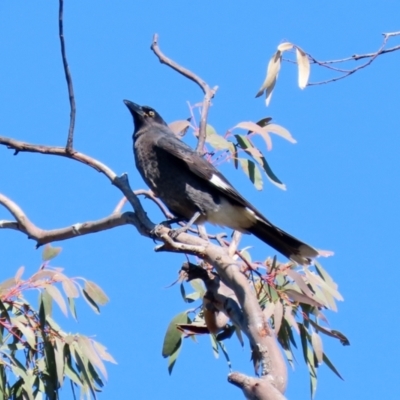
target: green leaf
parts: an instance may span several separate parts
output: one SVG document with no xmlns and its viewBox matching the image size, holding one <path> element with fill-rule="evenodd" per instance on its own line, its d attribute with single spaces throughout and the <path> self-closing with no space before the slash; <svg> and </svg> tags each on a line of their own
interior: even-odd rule
<svg viewBox="0 0 400 400">
<path fill-rule="evenodd" d="M 307 86 L 310 73 L 310 63 L 309 59 L 307 55 L 302 49 L 297 46 L 296 47 L 296 56 L 298 67 L 298 84 L 301 90 L 302 89 L 303 89 Z"/>
<path fill-rule="evenodd" d="M 62 280 L 62 286 L 66 296 L 69 298 L 78 298 L 79 296 L 79 292 L 75 284 L 72 280 L 67 278 Z"/>
<path fill-rule="evenodd" d="M 95 367 L 99 369 L 103 376 L 107 379 L 108 375 L 104 364 L 92 345 L 91 341 L 87 337 L 80 335 L 78 337 L 78 343 L 79 347 L 82 352 L 88 359 L 93 365 Z"/>
<path fill-rule="evenodd" d="M 100 310 L 98 305 L 96 303 L 89 295 L 85 290 L 86 289 L 82 289 L 82 293 L 84 298 L 87 303 L 93 310 L 96 314 L 100 314 Z"/>
<path fill-rule="evenodd" d="M 204 282 L 200 279 L 192 279 L 190 282 L 190 283 L 194 290 L 198 293 L 201 298 L 203 297 L 205 293 L 205 289 L 203 283 Z"/>
<path fill-rule="evenodd" d="M 45 291 L 49 294 L 58 305 L 65 316 L 68 316 L 67 306 L 65 300 L 57 287 L 53 285 L 46 285 Z"/>
<path fill-rule="evenodd" d="M 88 369 L 88 361 L 87 357 L 83 354 L 78 345 L 76 342 L 72 342 L 71 354 L 73 355 L 76 362 L 83 376 L 82 382 L 85 384 L 89 387 L 92 394 L 95 399 L 96 397 L 92 380 L 90 379 L 91 377 L 90 373 Z"/>
<path fill-rule="evenodd" d="M 63 385 L 64 377 L 64 348 L 65 344 L 59 337 L 55 336 L 55 355 L 56 369 L 58 380 L 59 385 L 61 386 Z"/>
<path fill-rule="evenodd" d="M 321 338 L 318 334 L 317 332 L 313 331 L 311 335 L 311 341 L 318 363 L 321 364 L 323 360 L 323 346 Z"/>
<path fill-rule="evenodd" d="M 200 296 L 199 292 L 193 292 L 191 293 L 186 295 L 186 302 L 191 303 L 199 299 L 200 297 Z"/>
<path fill-rule="evenodd" d="M 51 244 L 46 244 L 43 250 L 42 255 L 42 260 L 44 261 L 48 261 L 54 258 L 61 252 L 62 248 L 60 247 L 52 247 Z"/>
<path fill-rule="evenodd" d="M 263 182 L 262 179 L 261 174 L 258 168 L 252 160 L 245 159 L 243 158 L 239 158 L 239 161 L 242 168 L 245 173 L 249 178 L 254 185 L 257 190 L 262 190 L 263 186 Z"/>
<path fill-rule="evenodd" d="M 117 363 L 113 357 L 107 352 L 107 348 L 105 346 L 98 342 L 92 339 L 92 343 L 96 351 L 103 360 L 116 364 L 118 364 Z"/>
<path fill-rule="evenodd" d="M 314 260 L 314 264 L 317 272 L 324 281 L 332 288 L 336 290 L 338 287 L 331 277 L 327 272 L 322 266 L 320 263 Z"/>
<path fill-rule="evenodd" d="M 75 304 L 74 298 L 72 298 L 68 297 L 68 305 L 71 313 L 74 319 L 77 321 L 77 316 Z"/>
<path fill-rule="evenodd" d="M 43 290 L 40 294 L 39 301 L 40 305 L 39 306 L 39 311 L 41 323 L 43 329 L 46 323 L 46 318 L 47 316 L 51 316 L 52 312 L 52 298 L 49 293 L 45 290 Z"/>
<path fill-rule="evenodd" d="M 6 280 L 1 283 L 0 284 L 0 296 L 8 292 L 9 289 L 15 286 L 16 282 L 14 277 L 13 277 Z"/>
<path fill-rule="evenodd" d="M 223 137 L 217 134 L 215 130 L 211 125 L 207 125 L 206 130 L 206 142 L 210 144 L 214 149 L 218 150 L 222 150 L 230 148 L 231 144 L 231 142 L 230 142 Z"/>
<path fill-rule="evenodd" d="M 20 321 L 15 318 L 11 318 L 11 323 L 15 326 L 21 331 L 30 347 L 33 349 L 36 349 L 36 339 L 35 334 L 32 328 L 28 325 L 26 325 Z"/>
<path fill-rule="evenodd" d="M 174 317 L 171 321 L 167 329 L 164 339 L 163 347 L 162 352 L 162 356 L 165 358 L 172 355 L 181 344 L 182 333 L 177 329 L 177 324 L 186 324 L 190 322 L 186 312 L 182 312 Z"/>
<path fill-rule="evenodd" d="M 342 376 L 340 374 L 336 368 L 332 363 L 326 354 L 324 352 L 323 357 L 323 361 L 338 377 L 342 380 L 344 380 Z"/>
<path fill-rule="evenodd" d="M 297 142 L 290 133 L 287 129 L 279 125 L 275 124 L 267 124 L 265 128 L 266 131 L 269 132 L 273 133 L 280 136 L 290 142 L 294 144 L 297 143 Z"/>
<path fill-rule="evenodd" d="M 266 91 L 266 106 L 269 104 L 274 86 L 275 86 L 281 65 L 282 56 L 282 52 L 278 49 L 271 58 L 268 64 L 266 77 L 258 92 L 257 91 L 256 97 L 260 97 Z"/>
<path fill-rule="evenodd" d="M 279 180 L 279 179 L 274 173 L 270 167 L 264 156 L 262 156 L 261 159 L 261 165 L 263 168 L 267 176 L 270 181 L 281 189 L 284 190 L 286 190 L 286 185 Z"/>
<path fill-rule="evenodd" d="M 23 274 L 25 267 L 23 266 L 21 266 L 17 271 L 14 278 L 16 282 L 19 282 Z"/>
<path fill-rule="evenodd" d="M 210 337 L 211 345 L 214 357 L 217 359 L 219 358 L 218 344 L 216 338 L 214 334 L 210 334 L 209 337 Z"/>
<path fill-rule="evenodd" d="M 85 289 L 86 293 L 90 296 L 92 300 L 94 300 L 97 304 L 104 305 L 109 302 L 109 298 L 108 297 L 100 287 L 95 283 L 91 281 L 85 281 Z"/>
<path fill-rule="evenodd" d="M 169 375 L 171 375 L 175 364 L 176 362 L 182 347 L 182 341 L 180 341 L 178 346 L 175 350 L 170 356 L 168 360 L 168 369 Z"/>
</svg>

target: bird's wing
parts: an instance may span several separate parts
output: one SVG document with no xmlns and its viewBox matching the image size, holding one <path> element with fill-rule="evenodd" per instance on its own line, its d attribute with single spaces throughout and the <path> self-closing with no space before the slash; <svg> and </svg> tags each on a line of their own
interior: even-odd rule
<svg viewBox="0 0 400 400">
<path fill-rule="evenodd" d="M 232 185 L 214 166 L 202 157 L 200 156 L 191 148 L 172 134 L 160 136 L 156 142 L 156 147 L 181 160 L 186 164 L 190 171 L 206 181 L 211 185 L 218 189 L 220 192 L 240 205 L 247 207 L 254 211 L 258 214 L 259 213 Z"/>
</svg>

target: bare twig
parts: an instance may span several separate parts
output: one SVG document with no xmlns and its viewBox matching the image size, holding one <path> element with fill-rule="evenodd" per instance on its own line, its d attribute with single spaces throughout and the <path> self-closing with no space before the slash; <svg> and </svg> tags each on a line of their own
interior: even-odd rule
<svg viewBox="0 0 400 400">
<path fill-rule="evenodd" d="M 384 49 L 388 41 L 391 37 L 400 36 L 400 31 L 396 32 L 382 34 L 384 38 L 381 45 L 377 51 L 372 53 L 359 54 L 355 54 L 349 57 L 339 59 L 323 61 L 318 60 L 310 54 L 306 52 L 311 64 L 316 64 L 324 68 L 340 73 L 341 75 L 327 80 L 315 82 L 311 82 L 306 86 L 313 86 L 325 84 L 337 81 L 345 78 L 370 65 L 378 56 L 400 50 L 400 45 Z M 352 69 L 346 69 L 334 66 L 335 65 L 349 62 L 362 60 L 363 59 L 369 59 L 366 62 Z M 298 62 L 288 59 L 283 59 L 287 62 L 296 64 Z"/>
<path fill-rule="evenodd" d="M 214 96 L 218 88 L 217 86 L 211 89 L 205 81 L 191 71 L 181 66 L 163 54 L 160 49 L 158 43 L 158 35 L 154 34 L 151 46 L 151 49 L 155 54 L 158 58 L 160 62 L 167 65 L 185 77 L 199 85 L 203 92 L 204 96 L 199 127 L 199 133 L 198 142 L 196 150 L 198 153 L 202 155 L 204 151 L 204 147 L 206 136 L 206 129 L 208 113 L 211 102 L 211 100 Z"/>
<path fill-rule="evenodd" d="M 61 47 L 61 52 L 62 56 L 63 66 L 67 83 L 69 99 L 70 107 L 70 119 L 68 135 L 67 139 L 66 148 L 67 153 L 73 153 L 73 140 L 76 112 L 75 98 L 74 94 L 73 85 L 72 79 L 67 60 L 65 45 L 63 27 L 63 10 L 64 2 L 63 0 L 59 0 L 59 35 Z"/>
<path fill-rule="evenodd" d="M 167 219 L 171 219 L 175 216 L 172 215 L 161 201 L 160 199 L 156 197 L 154 193 L 150 190 L 139 189 L 134 191 L 135 195 L 140 196 L 138 195 L 142 195 L 151 200 L 156 204 Z"/>
</svg>

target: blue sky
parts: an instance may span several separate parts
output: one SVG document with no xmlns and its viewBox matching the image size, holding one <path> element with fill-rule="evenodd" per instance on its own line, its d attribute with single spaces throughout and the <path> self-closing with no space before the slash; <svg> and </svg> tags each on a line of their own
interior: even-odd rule
<svg viewBox="0 0 400 400">
<path fill-rule="evenodd" d="M 319 59 L 335 59 L 373 51 L 381 45 L 381 33 L 399 30 L 400 5 L 397 1 L 337 2 L 278 2 L 250 0 L 246 2 L 207 1 L 91 2 L 65 2 L 65 30 L 68 58 L 73 77 L 77 106 L 75 148 L 102 161 L 118 173 L 128 172 L 133 189 L 146 187 L 134 167 L 131 147 L 132 119 L 121 100 L 125 98 L 155 107 L 168 122 L 188 117 L 187 101 L 198 102 L 202 97 L 198 87 L 159 63 L 149 48 L 153 33 L 158 32 L 162 51 L 219 88 L 208 119 L 220 134 L 239 122 L 270 116 L 279 124 L 285 126 L 299 142 L 294 145 L 274 137 L 274 148 L 267 156 L 272 167 L 289 189 L 284 192 L 267 183 L 260 193 L 230 163 L 221 169 L 269 219 L 293 234 L 318 247 L 335 251 L 335 256 L 322 262 L 338 283 L 345 300 L 337 313 L 327 313 L 332 326 L 348 335 L 352 346 L 344 347 L 333 340 L 324 339 L 324 349 L 344 377 L 343 383 L 324 366 L 320 367 L 317 399 L 396 399 L 399 349 L 393 337 L 399 325 L 397 301 L 397 262 L 400 185 L 398 161 L 400 144 L 398 116 L 400 85 L 398 70 L 400 53 L 385 54 L 366 69 L 349 78 L 333 84 L 299 90 L 294 66 L 284 65 L 269 109 L 255 94 L 263 79 L 267 62 L 278 44 L 286 40 L 297 44 Z M 85 276 L 101 285 L 112 300 L 97 317 L 81 301 L 78 305 L 79 323 L 57 319 L 71 330 L 93 335 L 108 348 L 119 364 L 108 366 L 109 381 L 100 398 L 242 399 L 240 391 L 226 383 L 227 367 L 223 359 L 214 360 L 207 337 L 200 338 L 198 345 L 187 340 L 171 378 L 167 372 L 167 362 L 161 356 L 162 339 L 170 319 L 185 308 L 177 287 L 165 289 L 176 277 L 184 256 L 153 253 L 154 243 L 140 236 L 131 226 L 121 228 L 60 243 L 64 250 L 55 263 L 64 267 L 69 276 Z M 0 7 L 0 134 L 35 143 L 64 145 L 69 121 L 69 109 L 57 34 L 57 2 L 1 2 Z M 0 191 L 18 203 L 33 222 L 45 230 L 103 217 L 111 212 L 122 195 L 99 174 L 70 160 L 32 154 L 13 156 L 10 151 L 0 147 Z M 19 232 L 1 230 L 0 235 L 2 259 L 2 280 L 12 276 L 21 264 L 31 275 L 40 264 L 40 252 Z M 308 375 L 299 351 L 297 370 L 289 375 L 288 399 L 309 398 Z M 234 339 L 227 343 L 234 369 L 251 373 L 248 348 L 242 350 Z M 272 252 L 259 242 L 247 237 L 242 243 L 254 245 L 254 255 L 261 259 Z M 313 67 L 310 80 L 319 80 L 330 75 Z M 161 214 L 145 201 L 153 221 L 161 220 Z M 0 208 L 0 219 L 10 219 L 6 210 Z M 67 387 L 63 399 L 71 398 Z"/>
</svg>

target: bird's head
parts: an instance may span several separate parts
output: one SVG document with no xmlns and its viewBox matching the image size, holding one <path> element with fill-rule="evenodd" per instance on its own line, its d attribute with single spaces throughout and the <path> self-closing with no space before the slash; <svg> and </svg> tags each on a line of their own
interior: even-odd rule
<svg viewBox="0 0 400 400">
<path fill-rule="evenodd" d="M 127 106 L 133 117 L 135 126 L 135 133 L 139 131 L 142 128 L 151 125 L 156 124 L 167 125 L 161 116 L 152 108 L 148 106 L 141 106 L 135 103 L 128 100 L 124 100 L 125 105 Z"/>
</svg>

